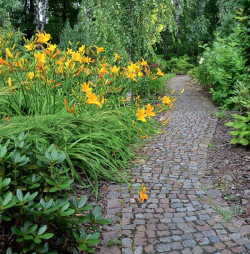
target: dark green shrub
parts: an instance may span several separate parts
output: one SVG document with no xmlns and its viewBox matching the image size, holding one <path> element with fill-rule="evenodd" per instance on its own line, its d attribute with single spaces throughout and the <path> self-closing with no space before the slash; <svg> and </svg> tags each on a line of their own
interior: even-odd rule
<svg viewBox="0 0 250 254">
<path fill-rule="evenodd" d="M 87 203 L 87 196 L 78 197 L 72 194 L 72 184 L 74 181 L 71 176 L 66 161 L 67 156 L 64 151 L 58 149 L 55 145 L 51 145 L 47 148 L 38 146 L 29 140 L 29 135 L 22 133 L 20 135 L 2 139 L 0 143 L 0 216 L 1 224 L 4 229 L 5 234 L 12 234 L 17 243 L 13 246 L 9 246 L 8 253 L 16 252 L 20 253 L 61 253 L 62 250 L 75 251 L 80 250 L 89 252 L 93 252 L 92 246 L 98 244 L 100 234 L 98 225 L 106 224 L 110 222 L 104 219 L 99 207 L 92 209 L 92 205 Z"/>
<path fill-rule="evenodd" d="M 196 77 L 200 83 L 204 85 L 204 87 L 212 92 L 212 96 L 214 101 L 220 105 L 226 105 L 226 107 L 230 107 L 230 103 L 227 99 L 231 97 L 235 94 L 235 85 L 237 81 L 241 81 L 246 78 L 245 71 L 245 61 L 241 54 L 241 51 L 238 46 L 234 39 L 235 34 L 228 39 L 223 39 L 218 37 L 212 48 L 206 47 L 206 50 L 201 59 L 199 67 L 196 70 Z"/>
<path fill-rule="evenodd" d="M 183 74 L 187 73 L 190 69 L 194 68 L 194 65 L 190 63 L 190 58 L 186 55 L 185 55 L 178 58 L 174 57 L 170 59 L 170 60 L 166 62 L 166 71 L 178 74 Z"/>
</svg>

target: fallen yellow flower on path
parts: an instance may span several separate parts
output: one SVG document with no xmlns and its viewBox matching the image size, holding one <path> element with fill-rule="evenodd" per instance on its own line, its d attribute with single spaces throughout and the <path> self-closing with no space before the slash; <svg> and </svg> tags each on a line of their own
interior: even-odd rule
<svg viewBox="0 0 250 254">
<path fill-rule="evenodd" d="M 140 197 L 140 201 L 143 202 L 145 201 L 143 200 L 148 200 L 148 196 L 146 194 L 146 187 L 143 187 L 142 191 L 139 193 Z"/>
</svg>

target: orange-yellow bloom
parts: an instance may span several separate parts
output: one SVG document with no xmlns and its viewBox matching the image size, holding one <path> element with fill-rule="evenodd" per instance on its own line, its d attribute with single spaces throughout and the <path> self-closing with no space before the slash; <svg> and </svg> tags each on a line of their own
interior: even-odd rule
<svg viewBox="0 0 250 254">
<path fill-rule="evenodd" d="M 54 44 L 51 44 L 46 48 L 52 53 L 56 50 L 57 46 L 56 44 L 52 45 Z"/>
<path fill-rule="evenodd" d="M 161 71 L 159 67 L 157 70 L 157 71 L 156 75 L 160 76 L 164 76 L 164 75 Z"/>
<path fill-rule="evenodd" d="M 118 55 L 120 54 L 114 53 L 115 56 L 114 61 L 115 63 L 118 59 L 122 58 Z"/>
<path fill-rule="evenodd" d="M 69 107 L 66 99 L 64 99 L 64 101 L 66 108 L 69 113 L 71 113 L 71 111 Z"/>
<path fill-rule="evenodd" d="M 142 65 L 143 66 L 147 66 L 148 65 L 147 62 L 148 61 L 146 61 L 142 58 L 141 66 Z"/>
<path fill-rule="evenodd" d="M 46 56 L 43 52 L 42 55 L 39 50 L 36 55 L 35 53 L 34 55 L 38 63 L 40 63 L 44 64 L 45 62 Z"/>
<path fill-rule="evenodd" d="M 95 46 L 97 50 L 97 54 L 101 53 L 101 52 L 105 51 L 103 47 L 99 47 Z"/>
<path fill-rule="evenodd" d="M 137 69 L 137 65 L 132 63 L 132 61 L 128 67 L 129 72 L 135 72 Z"/>
<path fill-rule="evenodd" d="M 102 66 L 100 70 L 98 70 L 98 74 L 100 75 L 104 74 L 108 74 L 109 73 L 105 66 Z"/>
<path fill-rule="evenodd" d="M 102 107 L 102 104 L 104 100 L 103 99 L 101 103 L 100 101 L 95 94 L 96 93 L 92 93 L 90 92 L 86 94 L 86 99 L 87 97 L 86 103 L 89 104 L 94 104 L 100 106 L 98 107 Z"/>
<path fill-rule="evenodd" d="M 39 30 L 37 34 L 36 32 L 37 39 L 38 37 L 37 43 L 43 43 L 47 44 L 50 39 L 51 39 L 51 35 L 46 33 L 47 32 L 40 33 L 40 32 Z"/>
<path fill-rule="evenodd" d="M 26 78 L 27 76 L 27 80 L 32 80 L 34 77 L 34 72 L 31 72 L 27 73 Z"/>
<path fill-rule="evenodd" d="M 138 77 L 143 77 L 144 76 L 143 72 L 139 71 L 138 73 Z"/>
<path fill-rule="evenodd" d="M 11 87 L 12 85 L 11 77 L 9 77 L 8 80 L 8 86 Z"/>
<path fill-rule="evenodd" d="M 148 200 L 148 196 L 146 194 L 146 187 L 143 187 L 142 191 L 139 193 L 140 197 L 140 201 L 143 202 L 145 201 L 143 200 Z"/>
<path fill-rule="evenodd" d="M 10 58 L 13 58 L 13 56 L 9 49 L 7 47 L 5 51 L 6 55 Z"/>
<path fill-rule="evenodd" d="M 0 59 L 0 65 L 3 65 L 8 66 L 10 65 L 1 58 Z"/>
<path fill-rule="evenodd" d="M 164 96 L 162 99 L 162 103 L 165 104 L 171 104 L 172 101 L 171 101 L 170 97 L 168 97 Z"/>
<path fill-rule="evenodd" d="M 115 75 L 119 73 L 117 72 L 121 69 L 115 65 L 111 68 L 111 72 L 115 74 Z"/>
<path fill-rule="evenodd" d="M 145 109 L 144 108 L 140 109 L 138 108 L 136 113 L 137 119 L 138 120 L 145 122 L 146 122 L 146 118 L 145 117 L 147 116 L 145 112 Z"/>
<path fill-rule="evenodd" d="M 146 113 L 150 120 L 151 116 L 155 116 L 155 113 L 153 111 L 154 109 L 149 103 L 146 107 Z"/>
<path fill-rule="evenodd" d="M 89 57 L 85 57 L 85 55 L 82 59 L 82 63 L 83 62 L 88 64 L 91 63 L 91 58 Z"/>
<path fill-rule="evenodd" d="M 85 45 L 83 45 L 79 48 L 79 52 L 84 54 L 85 52 Z"/>
<path fill-rule="evenodd" d="M 24 46 L 26 49 L 26 51 L 33 51 L 36 47 L 36 46 L 32 41 L 31 43 Z"/>
<path fill-rule="evenodd" d="M 73 61 L 77 61 L 80 62 L 81 58 L 81 57 L 80 53 L 76 52 L 72 52 L 71 55 Z"/>
<path fill-rule="evenodd" d="M 81 84 L 82 90 L 83 92 L 88 93 L 92 91 L 92 88 L 90 87 L 89 86 L 85 81 L 84 84 Z"/>
<path fill-rule="evenodd" d="M 136 76 L 137 75 L 132 72 L 130 70 L 129 73 L 127 76 L 128 79 L 131 79 L 137 82 L 137 80 L 135 78 Z"/>
</svg>

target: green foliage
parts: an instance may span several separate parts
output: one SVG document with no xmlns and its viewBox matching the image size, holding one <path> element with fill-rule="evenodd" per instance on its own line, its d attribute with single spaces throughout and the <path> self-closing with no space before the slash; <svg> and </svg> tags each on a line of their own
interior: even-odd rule
<svg viewBox="0 0 250 254">
<path fill-rule="evenodd" d="M 63 29 L 60 35 L 60 44 L 58 45 L 61 49 L 66 50 L 69 46 L 69 40 L 72 44 L 76 44 L 77 42 L 77 36 L 75 32 L 71 27 L 69 20 L 67 20 Z"/>
<path fill-rule="evenodd" d="M 224 209 L 218 206 L 214 206 L 214 208 L 222 217 L 223 215 L 223 217 L 226 222 L 230 222 L 234 216 L 240 215 L 245 211 L 242 208 L 237 205 L 236 206 L 232 206 L 228 211 L 228 209 Z"/>
<path fill-rule="evenodd" d="M 80 36 L 81 41 L 87 45 L 91 45 L 95 44 L 107 48 L 113 52 L 117 52 L 125 58 L 135 61 L 147 56 L 154 54 L 153 45 L 160 40 L 160 33 L 167 25 L 172 31 L 173 23 L 172 5 L 170 1 L 164 1 L 160 0 L 152 1 L 147 0 L 145 1 L 126 1 L 122 0 L 116 1 L 106 1 L 92 0 L 87 2 L 83 2 L 81 11 L 79 17 L 79 23 L 75 30 Z"/>
<path fill-rule="evenodd" d="M 109 221 L 104 219 L 99 207 L 92 209 L 92 205 L 87 203 L 87 196 L 79 197 L 72 195 L 72 185 L 73 181 L 66 159 L 67 155 L 63 150 L 59 150 L 55 145 L 46 146 L 41 147 L 32 140 L 32 135 L 21 133 L 17 136 L 11 135 L 11 138 L 2 138 L 0 144 L 0 220 L 9 222 L 3 225 L 6 233 L 9 233 L 10 228 L 16 240 L 16 245 L 12 248 L 19 253 L 28 253 L 32 252 L 41 253 L 58 253 L 62 250 L 74 251 L 79 250 L 84 250 L 88 252 L 93 252 L 92 246 L 99 243 L 99 225 L 109 224 Z M 55 242 L 52 247 L 50 238 Z"/>
<path fill-rule="evenodd" d="M 237 25 L 237 21 L 235 18 L 235 8 L 236 10 L 239 6 L 239 1 L 231 0 L 218 0 L 217 3 L 218 8 L 219 12 L 218 13 L 219 21 L 219 25 L 217 29 L 217 31 L 220 35 L 220 37 L 224 37 L 222 38 L 229 36 L 232 32 L 232 31 Z"/>
<path fill-rule="evenodd" d="M 190 63 L 190 58 L 186 55 L 183 56 L 178 58 L 174 57 L 169 60 L 170 61 L 166 61 L 166 71 L 168 72 L 172 72 L 178 74 L 182 74 L 187 73 L 190 69 L 194 68 L 194 65 Z"/>
<path fill-rule="evenodd" d="M 250 82 L 246 80 L 247 81 L 243 82 L 237 81 L 236 85 L 235 86 L 234 94 L 229 100 L 230 103 L 234 105 L 235 105 L 236 109 L 242 112 L 246 112 L 250 111 Z"/>
<path fill-rule="evenodd" d="M 213 100 L 220 105 L 225 105 L 225 107 L 230 107 L 231 101 L 227 100 L 235 94 L 235 85 L 237 81 L 241 81 L 245 79 L 246 75 L 244 74 L 245 68 L 245 63 L 244 59 L 241 54 L 241 51 L 237 44 L 235 40 L 235 33 L 227 39 L 225 39 L 218 37 L 216 42 L 214 42 L 213 47 L 205 47 L 205 53 L 204 53 L 199 66 L 196 70 L 196 78 L 204 85 L 206 89 L 211 90 L 213 96 Z"/>
<path fill-rule="evenodd" d="M 0 27 L 5 25 L 5 23 L 8 18 L 8 13 L 12 12 L 17 9 L 21 6 L 21 0 L 1 0 L 0 5 Z"/>
<path fill-rule="evenodd" d="M 231 108 L 236 106 L 240 110 L 242 103 L 246 104 L 249 97 L 249 85 L 247 81 L 249 78 L 249 69 L 246 56 L 247 49 L 250 46 L 246 43 L 247 33 L 247 23 L 249 23 L 249 18 L 242 8 L 234 10 L 235 8 L 240 6 L 244 7 L 237 2 L 229 1 L 227 3 L 224 1 L 219 1 L 223 8 L 221 8 L 221 13 L 224 13 L 221 18 L 221 27 L 219 28 L 216 40 L 211 47 L 204 45 L 205 51 L 200 61 L 200 65 L 194 70 L 194 74 L 199 81 L 208 89 L 211 89 L 214 101 L 225 108 Z M 227 21 L 228 17 L 230 17 L 234 21 Z M 245 102 L 240 102 L 245 99 Z"/>
<path fill-rule="evenodd" d="M 230 122 L 226 123 L 226 126 L 232 127 L 236 129 L 236 130 L 230 132 L 234 137 L 231 141 L 232 144 L 236 144 L 238 143 L 243 145 L 246 146 L 250 144 L 250 112 L 246 112 L 246 113 L 245 117 L 244 115 L 232 114 L 235 120 L 234 122 Z"/>
<path fill-rule="evenodd" d="M 162 39 L 157 50 L 158 53 L 163 53 L 166 59 L 176 58 L 187 55 L 190 57 L 192 63 L 196 63 L 196 58 L 198 54 L 202 53 L 202 49 L 198 47 L 200 43 L 207 43 L 211 42 L 214 38 L 214 32 L 218 23 L 218 14 L 219 10 L 216 4 L 216 0 L 203 0 L 199 1 L 193 0 L 180 0 L 174 1 L 175 11 L 175 17 L 176 29 L 171 31 L 167 29 L 161 33 Z"/>
<path fill-rule="evenodd" d="M 153 55 L 153 56 L 149 58 L 149 62 L 153 64 L 158 64 L 156 65 L 164 71 L 166 71 L 166 69 L 167 65 L 166 60 L 165 60 L 163 55 Z"/>
<path fill-rule="evenodd" d="M 48 21 L 46 25 L 45 26 L 45 31 L 51 35 L 53 39 L 53 43 L 55 43 L 59 44 L 62 38 L 62 30 L 68 29 L 66 28 L 68 22 L 73 29 L 74 25 L 78 22 L 78 16 L 80 9 L 81 0 L 51 0 L 49 1 L 48 10 Z M 68 40 L 72 41 L 77 40 L 74 38 L 78 38 L 78 35 L 75 33 L 73 33 L 71 38 Z"/>
<path fill-rule="evenodd" d="M 15 135 L 21 132 L 25 132 L 29 131 L 29 136 L 32 141 L 37 143 L 40 147 L 49 146 L 50 142 L 56 144 L 67 153 L 67 160 L 71 169 L 71 174 L 86 187 L 92 186 L 97 194 L 98 190 L 98 182 L 100 178 L 113 181 L 118 181 L 125 180 L 125 173 L 121 174 L 121 169 L 124 169 L 132 156 L 129 145 L 136 141 L 139 129 L 143 130 L 141 135 L 146 135 L 154 132 L 155 127 L 153 119 L 146 123 L 137 121 L 132 125 L 134 119 L 134 109 L 127 106 L 116 110 L 102 111 L 94 114 L 90 111 L 75 117 L 67 113 L 63 113 L 54 115 L 27 117 L 16 117 L 6 122 L 1 120 L 0 127 L 0 136 L 8 136 Z"/>
<path fill-rule="evenodd" d="M 17 32 L 12 25 L 9 17 L 7 17 L 5 22 L 3 26 L 1 27 L 0 25 L 0 57 L 5 58 L 6 56 L 4 49 L 8 48 L 17 53 L 18 51 L 22 51 L 21 43 L 22 39 L 22 36 L 25 35 L 18 30 Z"/>
</svg>

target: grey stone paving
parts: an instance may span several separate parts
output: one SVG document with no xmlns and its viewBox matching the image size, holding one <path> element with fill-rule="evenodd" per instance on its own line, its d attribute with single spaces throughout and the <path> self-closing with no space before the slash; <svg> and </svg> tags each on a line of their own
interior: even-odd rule
<svg viewBox="0 0 250 254">
<path fill-rule="evenodd" d="M 177 253 L 214 253 L 219 254 L 242 253 L 250 253 L 249 225 L 245 225 L 242 221 L 235 219 L 228 223 L 214 210 L 214 206 L 227 208 L 225 203 L 220 197 L 220 191 L 213 189 L 210 180 L 205 175 L 208 146 L 213 136 L 216 126 L 217 120 L 214 115 L 216 110 L 213 106 L 189 81 L 188 76 L 180 76 L 170 80 L 170 88 L 180 92 L 185 87 L 185 92 L 178 98 L 172 111 L 161 118 L 166 119 L 171 115 L 171 119 L 166 126 L 166 133 L 156 136 L 141 149 L 140 155 L 147 156 L 139 165 L 131 169 L 131 174 L 135 186 L 141 186 L 142 181 L 145 184 L 149 198 L 145 203 L 140 203 L 135 199 L 138 195 L 135 188 L 129 190 L 127 186 L 111 185 L 108 196 L 108 212 L 107 216 L 113 219 L 112 225 L 108 227 L 105 233 L 103 244 L 113 245 L 118 244 L 109 248 L 105 247 L 100 249 L 100 254 L 113 253 L 119 254 L 164 253 L 172 254 Z"/>
</svg>

